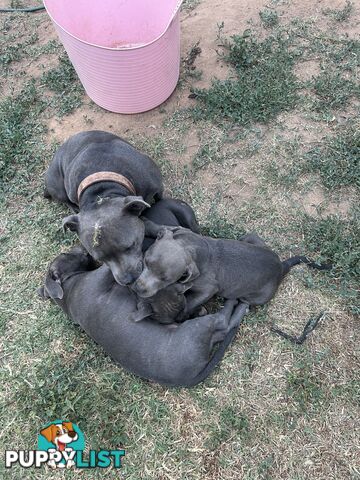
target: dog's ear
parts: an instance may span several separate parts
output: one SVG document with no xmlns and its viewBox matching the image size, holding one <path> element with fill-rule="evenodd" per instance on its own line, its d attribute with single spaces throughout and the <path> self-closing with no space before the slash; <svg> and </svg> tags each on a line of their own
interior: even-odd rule
<svg viewBox="0 0 360 480">
<path fill-rule="evenodd" d="M 62 425 L 69 431 L 74 431 L 72 422 L 62 422 Z"/>
<path fill-rule="evenodd" d="M 53 441 L 55 438 L 55 432 L 57 428 L 56 425 L 52 424 L 50 425 L 44 429 L 43 428 L 40 432 L 40 434 L 44 436 L 48 442 L 53 443 Z"/>
<path fill-rule="evenodd" d="M 192 261 L 178 281 L 185 284 L 194 280 L 200 276 L 200 272 L 197 266 L 194 261 Z"/>
<path fill-rule="evenodd" d="M 149 208 L 150 208 L 150 205 L 146 202 L 144 201 L 142 197 L 138 196 L 127 196 L 124 200 L 124 210 L 129 213 L 133 215 L 140 216 L 144 209 Z"/>
<path fill-rule="evenodd" d="M 78 215 L 71 215 L 63 219 L 62 224 L 62 226 L 65 232 L 68 230 L 72 231 L 73 232 L 78 232 L 79 226 L 79 219 Z"/>
<path fill-rule="evenodd" d="M 150 317 L 153 313 L 152 306 L 148 303 L 142 302 L 140 301 L 137 305 L 137 311 L 132 314 L 131 319 L 135 322 L 139 322 L 145 318 Z"/>
<path fill-rule="evenodd" d="M 60 280 L 57 276 L 58 275 L 54 274 L 48 273 L 45 283 L 45 289 L 51 299 L 62 299 L 63 297 L 63 291 Z"/>
<path fill-rule="evenodd" d="M 170 229 L 166 227 L 162 227 L 158 232 L 157 236 L 157 240 L 164 238 L 168 239 L 172 239 L 173 237 L 173 231 Z"/>
<path fill-rule="evenodd" d="M 50 297 L 47 294 L 45 289 L 43 285 L 42 287 L 38 288 L 37 291 L 38 296 L 43 299 L 47 299 Z"/>
</svg>

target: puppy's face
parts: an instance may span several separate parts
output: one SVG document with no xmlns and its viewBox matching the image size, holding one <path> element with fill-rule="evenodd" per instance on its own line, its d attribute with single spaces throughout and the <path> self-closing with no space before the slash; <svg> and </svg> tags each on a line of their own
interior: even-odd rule
<svg viewBox="0 0 360 480">
<path fill-rule="evenodd" d="M 154 296 L 158 292 L 168 286 L 178 282 L 186 284 L 197 278 L 200 274 L 188 250 L 177 240 L 173 236 L 173 232 L 165 228 L 161 230 L 155 242 L 147 251 L 144 258 L 144 268 L 142 273 L 133 286 L 133 288 L 140 297 L 146 298 Z"/>
<path fill-rule="evenodd" d="M 74 431 L 73 426 L 71 422 L 64 422 L 60 424 L 53 424 L 40 431 L 41 435 L 42 435 L 50 442 L 56 445 L 59 450 L 64 450 L 68 444 L 77 440 L 79 435 Z"/>
<path fill-rule="evenodd" d="M 124 285 L 132 284 L 142 271 L 142 245 L 145 234 L 144 223 L 139 217 L 143 210 L 150 206 L 140 197 L 99 199 L 91 210 L 68 217 L 63 222 L 64 228 L 77 232 L 82 244 L 95 260 L 105 263 L 110 269 L 117 283 Z"/>
<path fill-rule="evenodd" d="M 135 322 L 140 321 L 147 317 L 150 317 L 160 323 L 165 324 L 169 324 L 174 322 L 179 314 L 183 312 L 186 306 L 186 298 L 184 293 L 193 286 L 191 283 L 185 285 L 185 284 L 176 283 L 161 290 L 154 296 L 149 298 L 140 300 L 137 305 L 137 312 L 134 313 L 132 317 Z"/>
<path fill-rule="evenodd" d="M 66 277 L 74 273 L 79 272 L 91 271 L 98 266 L 94 260 L 82 246 L 75 246 L 67 253 L 62 253 L 50 264 L 45 281 L 45 285 L 38 290 L 38 293 L 42 298 L 63 299 L 63 292 L 62 283 Z"/>
</svg>

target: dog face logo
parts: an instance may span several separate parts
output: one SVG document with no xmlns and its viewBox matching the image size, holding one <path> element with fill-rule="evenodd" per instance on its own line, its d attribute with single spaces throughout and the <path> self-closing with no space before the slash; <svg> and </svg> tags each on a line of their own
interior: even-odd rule
<svg viewBox="0 0 360 480">
<path fill-rule="evenodd" d="M 46 450 L 50 455 L 50 459 L 47 463 L 50 468 L 72 468 L 75 464 L 74 460 L 76 451 L 83 451 L 85 447 L 85 443 L 84 436 L 80 429 L 75 424 L 61 420 L 57 420 L 52 422 L 40 430 L 38 437 L 38 450 Z"/>
<path fill-rule="evenodd" d="M 44 436 L 48 442 L 52 443 L 56 446 L 57 450 L 62 451 L 71 443 L 78 439 L 78 435 L 73 428 L 73 424 L 70 422 L 63 422 L 59 424 L 52 424 L 45 428 L 40 431 L 40 434 Z"/>
<path fill-rule="evenodd" d="M 125 449 L 113 450 L 104 449 L 96 450 L 89 450 L 85 453 L 85 440 L 84 435 L 80 428 L 74 423 L 57 419 L 48 423 L 39 431 L 38 436 L 37 449 L 23 450 L 5 450 L 5 468 L 9 469 L 17 464 L 23 468 L 36 467 L 34 468 L 48 467 L 55 469 L 68 469 L 73 467 L 79 469 L 91 469 L 98 467 L 102 469 L 111 467 L 117 469 L 122 468 L 122 459 L 125 454 Z"/>
</svg>

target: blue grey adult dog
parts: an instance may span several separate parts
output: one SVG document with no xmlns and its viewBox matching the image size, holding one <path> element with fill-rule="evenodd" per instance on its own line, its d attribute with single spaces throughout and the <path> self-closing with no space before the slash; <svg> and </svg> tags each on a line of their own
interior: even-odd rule
<svg viewBox="0 0 360 480">
<path fill-rule="evenodd" d="M 142 272 L 142 246 L 145 229 L 143 221 L 139 217 L 145 208 L 149 208 L 150 204 L 162 198 L 163 188 L 160 170 L 148 156 L 141 153 L 128 143 L 112 133 L 100 131 L 87 131 L 76 134 L 66 141 L 57 151 L 46 173 L 45 180 L 46 188 L 43 196 L 65 203 L 75 212 L 79 212 L 64 219 L 63 227 L 77 233 L 82 244 L 94 258 L 108 265 L 118 283 L 124 285 L 131 284 Z"/>
<path fill-rule="evenodd" d="M 196 318 L 177 325 L 162 325 L 148 318 L 136 324 L 129 318 L 136 309 L 137 297 L 131 290 L 116 283 L 110 270 L 104 265 L 96 269 L 92 257 L 81 247 L 75 247 L 68 253 L 59 255 L 50 265 L 44 285 L 39 292 L 42 297 L 52 299 L 77 323 L 117 362 L 127 370 L 143 378 L 151 380 L 167 386 L 193 386 L 204 380 L 214 369 L 222 358 L 227 347 L 235 336 L 238 327 L 247 310 L 247 306 L 243 304 L 236 305 L 237 301 L 227 301 L 223 309 L 214 314 Z"/>
</svg>

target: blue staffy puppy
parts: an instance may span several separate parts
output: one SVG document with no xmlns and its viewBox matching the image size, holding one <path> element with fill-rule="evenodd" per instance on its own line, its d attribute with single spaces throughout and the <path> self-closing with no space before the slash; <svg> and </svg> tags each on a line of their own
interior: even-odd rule
<svg viewBox="0 0 360 480">
<path fill-rule="evenodd" d="M 265 245 L 264 241 L 255 234 L 246 235 L 239 240 L 218 239 L 202 236 L 183 228 L 161 228 L 158 233 L 156 241 L 145 253 L 143 271 L 132 287 L 139 296 L 145 298 L 152 297 L 164 288 L 175 283 L 185 284 L 190 283 L 191 287 L 186 294 L 187 311 L 176 320 L 195 314 L 202 305 L 215 295 L 219 295 L 227 299 L 237 299 L 250 305 L 262 305 L 268 302 L 275 294 L 284 277 L 294 265 L 305 262 L 309 266 L 320 270 L 328 269 L 328 265 L 318 265 L 301 256 L 292 257 L 285 261 L 281 261 L 277 254 Z"/>
<path fill-rule="evenodd" d="M 138 217 L 150 204 L 162 198 L 163 188 L 160 170 L 149 157 L 141 153 L 128 143 L 112 133 L 100 131 L 86 131 L 72 136 L 57 151 L 45 175 L 45 189 L 44 196 L 66 204 L 75 212 L 80 212 L 64 219 L 63 224 L 64 228 L 76 232 L 82 244 L 95 259 L 107 264 L 119 284 L 126 285 L 131 284 L 142 272 L 142 246 L 145 228 L 143 221 Z"/>
<path fill-rule="evenodd" d="M 219 312 L 190 320 L 178 325 L 162 325 L 149 319 L 136 323 L 129 318 L 137 307 L 137 297 L 131 290 L 116 283 L 109 269 L 104 265 L 94 270 L 94 263 L 90 256 L 80 247 L 75 247 L 68 253 L 59 255 L 50 265 L 44 285 L 39 292 L 43 298 L 51 298 L 102 347 L 117 362 L 125 369 L 143 378 L 151 380 L 167 386 L 193 386 L 204 380 L 214 369 L 222 358 L 227 347 L 233 339 L 239 325 L 247 310 L 247 306 L 243 304 L 236 305 L 238 301 L 227 301 L 224 307 Z"/>
</svg>

